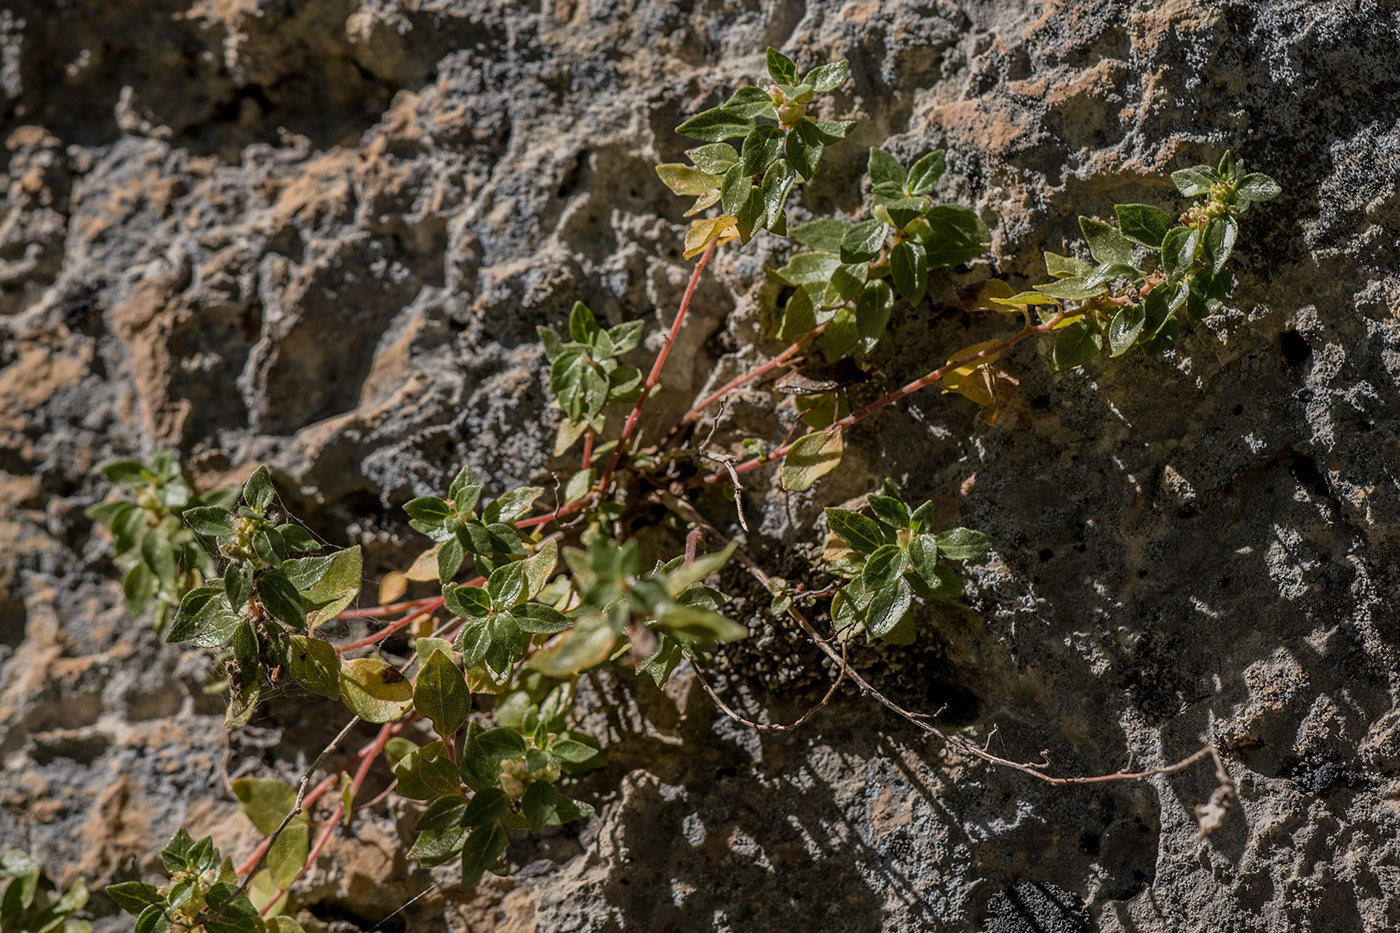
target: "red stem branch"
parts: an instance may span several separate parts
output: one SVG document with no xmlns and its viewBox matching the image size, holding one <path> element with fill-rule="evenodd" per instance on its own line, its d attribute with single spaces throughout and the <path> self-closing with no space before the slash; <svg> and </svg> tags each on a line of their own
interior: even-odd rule
<svg viewBox="0 0 1400 933">
<path fill-rule="evenodd" d="M 645 405 L 657 382 L 687 313 L 695 290 L 703 270 L 716 247 L 718 241 L 713 241 L 706 248 L 692 272 L 676 317 L 650 372 L 639 397 L 625 424 L 614 451 L 595 489 L 599 493 L 606 490 L 636 428 Z"/>
<path fill-rule="evenodd" d="M 1013 336 L 997 344 L 951 362 L 911 382 L 854 413 L 836 421 L 825 429 L 828 434 L 854 425 L 885 407 L 935 383 L 951 371 L 1001 353 L 1031 336 L 1051 331 L 1067 314 L 1062 310 L 1040 325 L 1028 326 Z M 760 459 L 755 458 L 734 466 L 733 470 L 737 475 L 750 472 L 765 464 L 779 461 L 791 450 L 795 441 L 781 446 Z M 715 483 L 729 476 L 727 472 L 714 472 L 705 478 L 705 483 Z"/>
</svg>

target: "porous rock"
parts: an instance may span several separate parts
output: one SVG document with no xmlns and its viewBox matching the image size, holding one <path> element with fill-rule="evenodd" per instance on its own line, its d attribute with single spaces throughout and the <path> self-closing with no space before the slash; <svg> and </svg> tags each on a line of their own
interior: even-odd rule
<svg viewBox="0 0 1400 933">
<path fill-rule="evenodd" d="M 183 822 L 241 858 L 255 842 L 222 783 L 228 773 L 300 773 L 324 737 L 329 708 L 277 704 L 226 740 L 200 654 L 184 654 L 124 615 L 108 542 L 82 514 L 107 494 L 95 465 L 169 445 L 207 486 L 272 465 L 288 502 L 332 541 L 364 540 L 374 575 L 412 559 L 416 543 L 397 508 L 469 463 L 497 490 L 537 474 L 553 441 L 535 325 L 557 325 L 578 298 L 607 322 L 669 323 L 686 280 L 680 209 L 651 171 L 686 147 L 674 124 L 761 70 L 764 46 L 780 46 L 805 66 L 845 56 L 852 72 L 833 109 L 862 121 L 803 198 L 806 211 L 854 213 L 866 145 L 882 144 L 903 158 L 946 146 L 949 168 L 938 195 L 976 208 L 995 233 L 989 256 L 954 276 L 1035 282 L 1041 252 L 1076 242 L 1078 215 L 1111 216 L 1113 203 L 1179 204 L 1167 173 L 1230 150 L 1281 181 L 1284 196 L 1245 217 L 1232 304 L 1159 360 L 1132 355 L 1053 375 L 1046 345 L 1027 342 L 1005 360 L 1020 391 L 991 427 L 965 401 L 924 392 L 850 432 L 847 470 L 790 499 L 759 473 L 745 494 L 754 552 L 787 578 L 802 579 L 825 505 L 867 492 L 886 476 L 999 543 L 958 606 L 925 610 L 917 646 L 856 651 L 854 662 L 885 691 L 1003 755 L 1076 775 L 1164 763 L 1215 742 L 1239 790 L 1237 810 L 1203 841 L 1192 812 L 1217 786 L 1208 764 L 1141 782 L 1057 788 L 953 754 L 849 691 L 796 733 L 753 733 L 722 716 L 687 674 L 664 696 L 641 683 L 602 687 L 587 718 L 611 747 L 609 765 L 576 788 L 600 813 L 583 827 L 511 845 L 512 875 L 463 895 L 416 868 L 395 853 L 417 810 L 375 810 L 298 892 L 323 929 L 671 930 L 675 929 L 1382 931 L 1400 926 L 1400 611 L 1400 235 L 1400 82 L 1394 69 L 1400 14 L 1384 2 L 756 2 L 721 4 L 336 0 L 10 0 L 0 19 L 0 844 L 32 851 L 59 881 L 149 877 L 160 843 Z M 787 249 L 773 238 L 717 254 L 654 408 L 661 429 L 701 392 L 776 349 L 759 338 L 763 262 Z M 709 680 L 749 714 L 790 718 L 818 700 L 830 675 L 812 646 L 749 608 L 755 638 L 720 657 Z M 901 323 L 876 368 L 893 385 L 1005 326 L 932 302 Z M 785 434 L 790 413 L 756 391 L 737 398 L 714 444 Z M 100 894 L 90 905 L 100 931 L 128 928 Z"/>
</svg>

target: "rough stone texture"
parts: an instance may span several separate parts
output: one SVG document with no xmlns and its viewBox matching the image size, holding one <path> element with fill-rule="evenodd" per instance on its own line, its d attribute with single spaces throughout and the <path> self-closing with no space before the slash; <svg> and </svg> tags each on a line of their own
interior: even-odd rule
<svg viewBox="0 0 1400 933">
<path fill-rule="evenodd" d="M 1178 758 L 1210 739 L 1225 748 L 1243 806 L 1203 842 L 1190 811 L 1214 786 L 1208 767 L 1145 782 L 1060 790 L 950 756 L 868 702 L 846 693 L 796 735 L 756 734 L 727 721 L 687 677 L 665 696 L 631 683 L 592 697 L 591 722 L 612 745 L 611 764 L 578 788 L 601 812 L 588 825 L 509 849 L 517 873 L 466 896 L 440 887 L 375 928 L 432 881 L 395 852 L 416 810 L 382 806 L 332 849 L 342 870 L 308 878 L 300 902 L 332 929 L 614 930 L 1380 930 L 1400 928 L 1400 610 L 1400 401 L 1400 83 L 1395 70 L 1400 14 L 1383 2 L 722 3 L 416 0 L 7 0 L 0 16 L 0 769 L 0 844 L 32 850 L 58 878 L 108 882 L 152 871 L 157 840 L 184 822 L 241 855 L 254 843 L 222 780 L 261 767 L 295 775 L 336 717 L 328 707 L 273 703 L 251 727 L 225 739 L 199 654 L 182 655 L 124 616 L 106 542 L 82 515 L 106 494 L 93 465 L 170 444 L 208 485 L 272 464 L 289 504 L 331 539 L 365 541 L 377 574 L 414 552 L 398 506 L 470 461 L 492 485 L 524 481 L 544 465 L 550 439 L 534 325 L 558 322 L 577 297 L 607 320 L 669 321 L 689 269 L 679 256 L 680 210 L 650 170 L 686 146 L 670 128 L 760 68 L 768 43 L 810 63 L 849 56 L 852 76 L 835 107 L 863 121 L 804 201 L 815 212 L 856 210 L 865 146 L 885 142 L 902 157 L 946 145 L 951 165 L 940 194 L 978 207 L 996 234 L 990 258 L 956 277 L 1033 281 L 1041 252 L 1075 240 L 1077 214 L 1109 215 L 1115 202 L 1177 203 L 1166 173 L 1230 149 L 1282 181 L 1285 196 L 1246 218 L 1233 309 L 1191 331 L 1165 360 L 1127 357 L 1054 376 L 1045 345 L 1024 344 L 1007 360 L 1021 391 L 991 428 L 964 401 L 923 394 L 852 432 L 848 472 L 786 502 L 765 477 L 748 484 L 752 550 L 782 574 L 801 577 L 822 505 L 866 492 L 884 474 L 1000 542 L 961 607 L 927 610 L 916 648 L 857 652 L 867 676 L 917 707 L 1021 759 L 1048 749 L 1059 773 L 1096 772 Z M 717 256 L 656 408 L 673 416 L 702 388 L 756 361 L 762 261 L 785 248 L 771 240 Z M 812 647 L 755 619 L 756 638 L 728 653 L 711 679 L 748 711 L 788 718 L 818 698 L 827 677 Z M 876 365 L 892 384 L 1005 326 L 946 307 L 948 279 Z M 782 437 L 788 415 L 755 391 L 731 406 L 732 433 Z M 99 930 L 124 929 L 104 897 L 93 898 Z"/>
</svg>

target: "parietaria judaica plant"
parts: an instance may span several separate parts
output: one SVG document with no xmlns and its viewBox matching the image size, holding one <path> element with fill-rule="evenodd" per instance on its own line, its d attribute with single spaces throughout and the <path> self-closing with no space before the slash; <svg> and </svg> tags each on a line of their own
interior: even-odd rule
<svg viewBox="0 0 1400 933">
<path fill-rule="evenodd" d="M 185 930 L 292 933 L 299 929 L 293 885 L 355 811 L 366 774 L 378 761 L 392 769 L 398 796 L 424 804 L 407 855 L 426 867 L 457 863 L 462 885 L 505 871 L 508 835 L 587 818 L 592 807 L 567 795 L 572 776 L 607 765 L 604 748 L 575 725 L 582 676 L 644 677 L 660 688 L 686 659 L 700 667 L 721 644 L 745 637 L 748 627 L 727 616 L 717 576 L 740 563 L 773 594 L 771 613 L 795 620 L 861 690 L 963 753 L 1055 783 L 1144 778 L 1214 759 L 1221 785 L 1200 818 L 1206 832 L 1228 815 L 1234 788 L 1215 748 L 1142 772 L 1055 779 L 1039 764 L 1005 760 L 898 707 L 874 690 L 831 646 L 857 636 L 903 646 L 921 638 L 915 606 L 962 596 L 959 562 L 980 559 L 995 543 L 973 529 L 935 527 L 931 503 L 912 506 L 889 480 L 858 508 L 826 508 L 827 535 L 814 577 L 831 579 L 826 637 L 798 606 L 811 591 L 770 577 L 702 516 L 704 490 L 776 463 L 786 490 L 805 491 L 841 463 L 845 429 L 924 387 L 959 394 L 994 414 L 1001 402 L 994 365 L 1022 339 L 1050 335 L 1055 369 L 1079 367 L 1100 354 L 1161 353 L 1195 320 L 1216 313 L 1230 294 L 1226 266 L 1249 208 L 1279 195 L 1279 185 L 1230 156 L 1172 174 L 1182 196 L 1199 199 L 1177 216 L 1147 204 L 1118 205 L 1113 223 L 1080 218 L 1089 258 L 1045 253 L 1048 281 L 1020 291 L 992 278 L 968 302 L 972 310 L 1013 315 L 1022 327 L 1012 335 L 950 352 L 944 366 L 853 411 L 847 392 L 833 381 L 794 396 L 793 418 L 807 433 L 774 446 L 750 437 L 746 462 L 705 463 L 678 455 L 701 417 L 727 394 L 812 351 L 859 374 L 894 318 L 924 303 L 931 275 L 982 256 L 991 234 L 974 210 L 936 200 L 946 153 L 934 149 L 905 164 L 878 146 L 868 156 L 869 203 L 857 219 L 822 218 L 788 228 L 788 200 L 817 175 L 825 151 L 848 136 L 855 121 L 819 118 L 820 97 L 846 82 L 845 60 L 802 71 L 782 52 L 767 50 L 768 81 L 744 87 L 676 128 L 697 143 L 684 163 L 658 166 L 658 176 L 676 194 L 694 199 L 683 253 L 699 258 L 675 321 L 648 373 L 626 360 L 643 344 L 642 321 L 602 326 L 585 304 L 575 303 L 564 333 L 540 327 L 552 407 L 559 413 L 555 458 L 583 449 L 578 467 L 555 471 L 556 485 L 506 489 L 490 499 L 469 465 L 441 493 L 406 503 L 409 525 L 429 540 L 412 564 L 384 579 L 375 608 L 359 608 L 363 566 L 359 547 L 331 549 L 283 513 L 270 472 L 258 467 L 239 489 L 196 496 L 172 455 L 107 464 L 102 472 L 128 494 L 88 511 L 112 533 L 131 614 L 153 605 L 167 640 L 212 650 L 228 696 L 227 727 L 247 724 L 283 677 L 345 708 L 351 719 L 381 727 L 352 763 L 311 785 L 319 765 L 350 731 L 347 725 L 295 786 L 275 777 L 239 778 L 232 790 L 265 843 L 239 866 L 181 828 L 161 854 L 169 878 L 159 885 L 133 881 L 106 889 L 146 933 Z M 706 264 L 721 245 L 747 243 L 764 230 L 797 245 L 771 276 L 785 287 L 785 300 L 770 310 L 767 335 L 789 345 L 768 362 L 697 402 L 659 443 L 637 448 L 638 424 Z M 645 554 L 633 522 L 660 509 L 680 528 L 670 554 Z M 354 620 L 384 623 L 364 638 L 337 642 L 326 627 Z M 433 594 L 403 599 L 411 585 L 431 585 Z M 696 541 L 706 535 L 717 547 L 701 554 Z M 367 648 L 387 655 L 346 657 Z"/>
</svg>

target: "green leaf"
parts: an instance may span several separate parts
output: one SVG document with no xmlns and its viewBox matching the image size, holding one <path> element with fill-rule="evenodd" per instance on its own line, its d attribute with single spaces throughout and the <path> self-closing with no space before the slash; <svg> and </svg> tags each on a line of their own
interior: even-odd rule
<svg viewBox="0 0 1400 933">
<path fill-rule="evenodd" d="M 480 879 L 486 870 L 493 868 L 503 855 L 507 841 L 506 831 L 498 821 L 472 831 L 463 849 L 462 887 L 467 888 L 474 886 Z"/>
<path fill-rule="evenodd" d="M 785 223 L 783 209 L 787 198 L 798 177 L 796 172 L 786 160 L 780 158 L 770 166 L 764 176 L 760 189 L 760 197 L 764 211 L 759 225 L 781 234 L 780 225 Z"/>
<path fill-rule="evenodd" d="M 891 228 L 881 220 L 869 220 L 848 227 L 840 242 L 839 249 L 842 263 L 852 263 L 869 262 L 879 257 Z"/>
<path fill-rule="evenodd" d="M 212 506 L 186 508 L 180 515 L 182 521 L 198 534 L 214 537 L 233 535 L 234 529 L 228 510 L 220 507 Z"/>
<path fill-rule="evenodd" d="M 445 739 L 456 733 L 469 714 L 471 705 L 471 695 L 461 671 L 442 651 L 435 651 L 422 668 L 413 687 L 413 704 L 418 713 L 432 721 L 436 732 Z"/>
<path fill-rule="evenodd" d="M 868 504 L 876 516 L 877 520 L 895 530 L 902 530 L 910 527 L 910 514 L 905 503 L 899 499 L 892 496 L 880 495 L 869 495 Z"/>
<path fill-rule="evenodd" d="M 164 899 L 154 885 L 133 881 L 106 886 L 104 890 L 121 909 L 133 915 L 140 915 L 148 906 L 163 904 Z"/>
<path fill-rule="evenodd" d="M 491 598 L 487 591 L 478 586 L 456 586 L 444 589 L 445 607 L 455 615 L 464 619 L 481 619 L 489 615 L 491 608 Z"/>
<path fill-rule="evenodd" d="M 855 314 L 858 333 L 868 352 L 885 332 L 893 307 L 893 292 L 886 280 L 880 279 L 866 284 L 858 299 Z"/>
<path fill-rule="evenodd" d="M 838 430 L 833 432 L 820 431 L 806 435 L 794 442 L 784 459 L 781 474 L 781 485 L 789 491 L 806 491 L 817 479 L 833 470 L 839 465 L 843 450 L 842 432 Z"/>
<path fill-rule="evenodd" d="M 1082 300 L 1101 294 L 1107 287 L 1103 284 L 1089 285 L 1085 279 L 1075 276 L 1036 286 L 1036 292 L 1050 297 L 1065 300 Z"/>
<path fill-rule="evenodd" d="M 239 623 L 239 617 L 230 610 L 220 587 L 201 587 L 189 592 L 182 600 L 175 619 L 166 637 L 168 643 L 188 642 L 197 646 L 209 648 L 219 647 L 227 643 Z"/>
<path fill-rule="evenodd" d="M 849 62 L 845 59 L 836 62 L 816 67 L 807 73 L 802 79 L 802 83 L 810 85 L 817 93 L 825 93 L 834 90 L 842 85 L 846 80 L 849 69 Z"/>
<path fill-rule="evenodd" d="M 609 329 L 607 333 L 614 346 L 614 356 L 621 356 L 634 350 L 640 343 L 646 322 L 642 320 L 635 320 L 619 324 Z"/>
<path fill-rule="evenodd" d="M 1080 216 L 1079 223 L 1094 259 L 1100 263 L 1115 263 L 1132 264 L 1132 243 L 1123 233 L 1113 226 L 1091 218 Z"/>
<path fill-rule="evenodd" d="M 457 768 L 448 756 L 441 742 L 434 742 L 420 749 L 412 749 L 396 763 L 393 770 L 399 782 L 398 793 L 410 799 L 430 799 L 446 794 L 456 794 L 460 789 Z"/>
<path fill-rule="evenodd" d="M 523 632 L 531 634 L 553 634 L 567 630 L 571 624 L 568 618 L 556 610 L 546 606 L 534 603 L 527 603 L 511 610 L 518 628 Z"/>
<path fill-rule="evenodd" d="M 1085 285 L 1089 287 L 1097 287 L 1117 279 L 1126 279 L 1131 280 L 1140 277 L 1142 271 L 1130 264 L 1120 263 L 1104 263 L 1096 268 L 1084 281 Z"/>
<path fill-rule="evenodd" d="M 959 527 L 933 536 L 941 556 L 955 560 L 975 559 L 984 555 L 995 544 L 990 537 L 980 532 L 963 527 Z"/>
<path fill-rule="evenodd" d="M 552 784 L 546 781 L 535 781 L 526 788 L 521 800 L 522 811 L 532 832 L 539 832 L 555 814 L 558 795 Z"/>
<path fill-rule="evenodd" d="M 158 586 L 158 582 L 154 574 L 145 564 L 133 564 L 123 578 L 122 587 L 128 610 L 131 615 L 139 615 L 154 596 Z"/>
<path fill-rule="evenodd" d="M 1093 265 L 1081 259 L 1061 255 L 1047 251 L 1043 253 L 1046 268 L 1049 274 L 1057 278 L 1064 278 L 1074 276 L 1086 276 L 1093 271 Z"/>
<path fill-rule="evenodd" d="M 267 467 L 260 466 L 246 481 L 242 489 L 242 497 L 245 504 L 250 508 L 259 512 L 265 512 L 272 500 L 274 494 L 274 490 Z"/>
<path fill-rule="evenodd" d="M 861 579 L 869 589 L 878 590 L 890 585 L 905 571 L 908 562 L 904 550 L 893 544 L 886 544 L 879 547 L 871 554 L 862 570 Z"/>
<path fill-rule="evenodd" d="M 408 858 L 437 863 L 461 851 L 469 831 L 462 818 L 469 808 L 469 799 L 459 794 L 451 794 L 432 801 L 420 818 L 416 828 L 417 838 L 407 853 Z"/>
<path fill-rule="evenodd" d="M 544 491 L 543 487 L 527 486 L 510 490 L 491 503 L 483 512 L 483 521 L 487 523 L 510 523 L 529 512 L 535 502 Z"/>
<path fill-rule="evenodd" d="M 1281 186 L 1269 176 L 1261 173 L 1249 173 L 1239 180 L 1236 190 L 1237 197 L 1241 200 L 1255 202 L 1269 201 L 1281 193 Z"/>
<path fill-rule="evenodd" d="M 755 127 L 754 120 L 719 107 L 704 111 L 690 118 L 676 128 L 676 132 L 688 137 L 708 142 L 719 142 L 729 138 L 747 136 Z"/>
<path fill-rule="evenodd" d="M 1107 330 L 1111 357 L 1119 357 L 1132 347 L 1141 332 L 1146 319 L 1146 312 L 1139 302 L 1121 307 L 1115 315 Z"/>
<path fill-rule="evenodd" d="M 443 584 L 447 584 L 456 576 L 465 558 L 465 550 L 460 538 L 455 536 L 440 544 L 436 558 L 438 581 Z"/>
<path fill-rule="evenodd" d="M 938 549 L 936 540 L 934 536 L 925 534 L 919 534 L 910 541 L 907 552 L 916 574 L 931 587 L 936 585 L 938 580 Z"/>
<path fill-rule="evenodd" d="M 150 484 L 151 476 L 140 462 L 135 460 L 117 460 L 102 464 L 99 469 L 106 478 L 113 483 L 123 488 L 133 489 Z"/>
<path fill-rule="evenodd" d="M 572 339 L 579 343 L 590 343 L 599 330 L 596 319 L 591 311 L 584 303 L 576 301 L 571 309 L 569 317 L 569 332 Z"/>
<path fill-rule="evenodd" d="M 1164 237 L 1174 224 L 1171 217 L 1165 212 L 1153 206 L 1140 204 L 1115 205 L 1115 211 L 1122 234 L 1132 240 L 1154 250 L 1160 249 Z"/>
<path fill-rule="evenodd" d="M 520 562 L 510 562 L 499 567 L 489 575 L 487 586 L 487 591 L 490 596 L 493 608 L 499 611 L 511 608 L 526 599 L 526 584 L 524 568 Z"/>
<path fill-rule="evenodd" d="M 479 500 L 481 489 L 480 481 L 470 466 L 463 466 L 451 483 L 449 489 L 449 497 L 458 513 L 464 515 L 471 513 Z"/>
<path fill-rule="evenodd" d="M 572 763 L 580 763 L 590 760 L 598 754 L 598 750 L 582 742 L 565 738 L 559 738 L 554 741 L 549 750 L 556 756 L 564 761 Z"/>
<path fill-rule="evenodd" d="M 329 554 L 330 560 L 325 571 L 313 585 L 302 590 L 302 601 L 308 609 L 306 620 L 309 632 L 313 632 L 321 625 L 332 620 L 348 607 L 359 594 L 362 581 L 363 559 L 360 545 Z"/>
<path fill-rule="evenodd" d="M 894 228 L 902 233 L 907 233 L 912 225 L 926 214 L 930 208 L 929 199 L 921 196 L 896 199 L 887 201 L 883 206 Z"/>
<path fill-rule="evenodd" d="M 334 699 L 340 696 L 340 659 L 333 646 L 326 641 L 293 634 L 290 638 L 289 661 L 288 665 L 289 673 L 301 686 L 315 693 Z"/>
<path fill-rule="evenodd" d="M 766 57 L 768 74 L 776 84 L 794 86 L 799 84 L 799 74 L 795 63 L 784 54 L 769 46 Z"/>
<path fill-rule="evenodd" d="M 188 865 L 188 857 L 195 844 L 193 839 L 186 828 L 181 826 L 172 837 L 161 851 L 162 862 L 167 873 L 172 873 L 186 869 Z"/>
<path fill-rule="evenodd" d="M 905 184 L 905 191 L 912 196 L 927 195 L 932 191 L 945 169 L 945 152 L 941 148 L 928 153 L 916 161 L 910 169 Z"/>
<path fill-rule="evenodd" d="M 912 603 L 912 591 L 908 582 L 901 577 L 895 584 L 876 590 L 866 611 L 866 631 L 870 637 L 880 637 L 890 632 L 907 613 Z"/>
<path fill-rule="evenodd" d="M 267 866 L 270 877 L 274 884 L 283 889 L 291 885 L 306 865 L 309 849 L 309 827 L 305 822 L 295 821 L 286 827 L 273 843 L 267 853 Z"/>
<path fill-rule="evenodd" d="M 245 777 L 232 780 L 232 789 L 244 812 L 259 833 L 265 836 L 272 835 L 295 805 L 297 790 L 290 785 L 277 779 Z"/>
<path fill-rule="evenodd" d="M 812 283 L 824 286 L 841 262 L 840 258 L 835 254 L 823 252 L 808 252 L 793 255 L 785 266 L 773 273 L 775 278 L 789 285 L 796 286 Z"/>
<path fill-rule="evenodd" d="M 721 176 L 732 166 L 739 162 L 739 153 L 728 143 L 713 143 L 687 150 L 686 154 L 697 168 L 711 175 Z"/>
<path fill-rule="evenodd" d="M 819 129 L 809 122 L 802 122 L 788 131 L 785 146 L 786 159 L 804 183 L 812 178 L 821 158 L 827 138 Z"/>
<path fill-rule="evenodd" d="M 865 283 L 868 267 L 863 261 L 852 264 L 838 266 L 823 292 L 821 302 L 824 308 L 840 307 L 856 301 L 862 293 Z"/>
<path fill-rule="evenodd" d="M 840 251 L 843 238 L 852 225 L 844 221 L 833 219 L 821 219 L 802 224 L 792 229 L 789 235 L 790 240 L 826 253 L 836 253 Z"/>
<path fill-rule="evenodd" d="M 288 553 L 308 553 L 320 550 L 321 544 L 304 528 L 298 525 L 290 523 L 286 523 L 276 526 L 276 532 L 282 539 Z"/>
<path fill-rule="evenodd" d="M 1218 179 L 1211 168 L 1205 165 L 1199 165 L 1191 168 L 1176 171 L 1171 174 L 1172 181 L 1183 196 L 1192 197 L 1209 193 L 1212 187 Z"/>
<path fill-rule="evenodd" d="M 750 185 L 744 201 L 734 213 L 735 219 L 735 228 L 739 234 L 742 243 L 746 243 L 750 240 L 756 230 L 760 228 L 764 213 L 761 188 L 756 185 Z"/>
<path fill-rule="evenodd" d="M 341 696 L 347 707 L 367 722 L 376 723 L 387 723 L 402 717 L 413 706 L 413 686 L 403 674 L 389 664 L 377 658 L 361 658 L 344 662 L 341 668 Z"/>
<path fill-rule="evenodd" d="M 498 761 L 517 757 L 526 753 L 526 744 L 521 734 L 514 729 L 500 727 L 484 731 L 477 735 L 474 741 L 475 746 L 488 757 Z"/>
<path fill-rule="evenodd" d="M 903 165 L 892 155 L 886 151 L 877 147 L 872 147 L 869 153 L 867 169 L 872 184 L 877 185 L 888 183 L 903 191 L 908 175 Z"/>
<path fill-rule="evenodd" d="M 1193 262 L 1198 240 L 1198 230 L 1179 225 L 1168 232 L 1162 244 L 1162 268 L 1170 280 L 1174 280 L 1188 272 Z"/>
<path fill-rule="evenodd" d="M 1052 356 L 1054 368 L 1062 371 L 1076 367 L 1093 358 L 1102 347 L 1102 337 L 1097 329 L 1081 318 L 1055 331 L 1055 337 Z"/>
<path fill-rule="evenodd" d="M 861 553 L 870 554 L 882 546 L 893 542 L 893 536 L 872 519 L 852 511 L 836 508 L 825 508 L 825 514 L 831 531 L 848 546 Z"/>
<path fill-rule="evenodd" d="M 762 175 L 781 154 L 784 146 L 784 134 L 776 127 L 764 124 L 756 127 L 743 141 L 739 166 L 739 173 L 744 176 Z"/>
<path fill-rule="evenodd" d="M 777 121 L 777 112 L 769 95 L 761 88 L 752 85 L 738 88 L 723 105 L 723 109 L 742 117 L 752 118 L 763 117 Z"/>
<path fill-rule="evenodd" d="M 255 552 L 265 563 L 274 568 L 280 568 L 286 556 L 286 549 L 279 533 L 273 527 L 265 527 L 255 533 L 253 540 L 253 548 Z"/>
<path fill-rule="evenodd" d="M 890 255 L 890 267 L 894 286 L 911 305 L 918 305 L 926 294 L 928 282 L 928 262 L 926 252 L 921 244 L 906 240 L 896 245 Z"/>
<path fill-rule="evenodd" d="M 460 817 L 460 824 L 467 827 L 476 827 L 494 823 L 510 809 L 510 798 L 499 788 L 489 787 L 476 792 Z"/>
<path fill-rule="evenodd" d="M 271 615 L 295 631 L 304 633 L 307 631 L 306 614 L 296 587 L 281 571 L 272 571 L 265 574 L 257 580 L 256 589 L 260 602 Z"/>
<path fill-rule="evenodd" d="M 1238 233 L 1238 223 L 1232 218 L 1215 218 L 1206 226 L 1202 240 L 1205 253 L 1212 266 L 1212 271 L 1217 274 L 1222 271 L 1234 247 Z"/>
<path fill-rule="evenodd" d="M 846 138 L 857 122 L 853 120 L 838 120 L 834 121 L 820 120 L 809 120 L 809 124 L 819 134 L 826 145 L 832 145 Z"/>
<path fill-rule="evenodd" d="M 437 496 L 425 496 L 412 499 L 404 505 L 404 511 L 409 515 L 411 527 L 434 538 L 434 540 L 445 540 L 446 535 L 442 531 L 448 521 L 454 517 L 455 511 L 449 503 Z"/>
<path fill-rule="evenodd" d="M 926 217 L 931 229 L 923 240 L 930 268 L 946 268 L 970 261 L 983 253 L 991 238 L 989 229 L 977 214 L 969 209 L 953 205 L 938 205 L 929 210 Z"/>
</svg>

